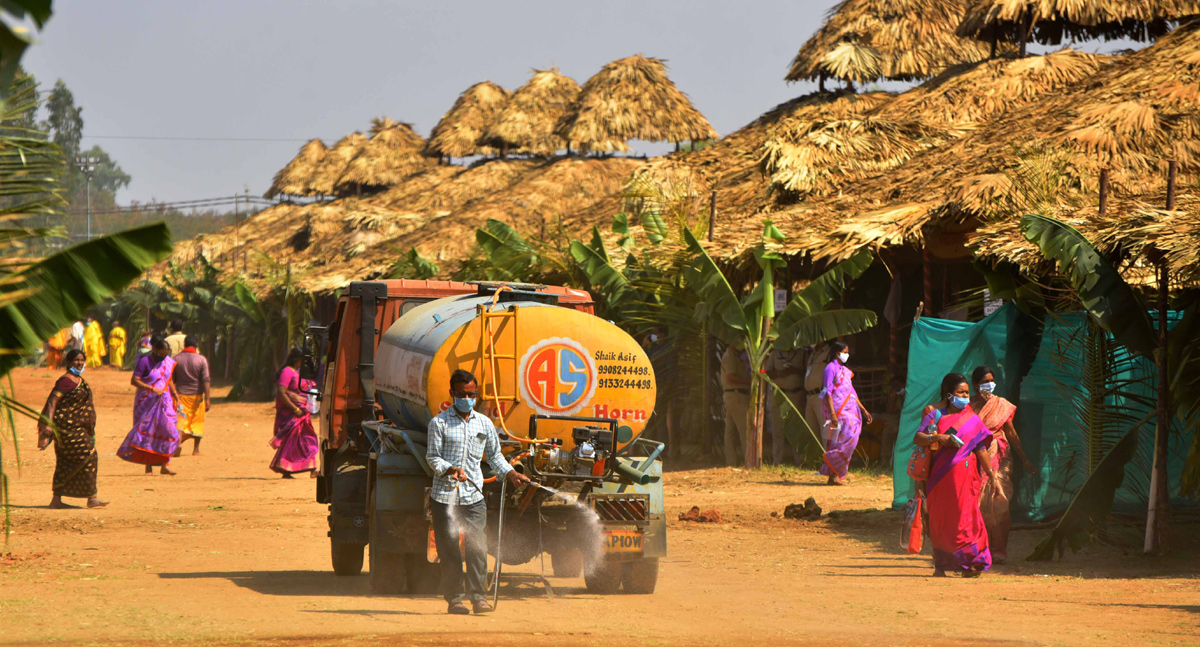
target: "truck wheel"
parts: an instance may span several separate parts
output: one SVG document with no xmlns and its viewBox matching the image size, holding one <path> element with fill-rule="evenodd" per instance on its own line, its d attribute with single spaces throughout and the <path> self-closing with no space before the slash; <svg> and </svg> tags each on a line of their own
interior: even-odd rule
<svg viewBox="0 0 1200 647">
<path fill-rule="evenodd" d="M 393 553 L 378 553 L 374 550 L 370 550 L 370 582 L 372 591 L 377 594 L 386 595 L 392 595 L 403 594 L 407 588 L 405 563 L 403 554 Z"/>
<path fill-rule="evenodd" d="M 339 576 L 352 576 L 359 575 L 362 571 L 364 559 L 364 545 L 356 543 L 335 541 L 331 540 L 331 560 L 335 574 Z"/>
<path fill-rule="evenodd" d="M 621 582 L 621 564 L 601 561 L 591 571 L 584 574 L 586 589 L 592 593 L 604 595 L 614 594 L 618 592 Z"/>
<path fill-rule="evenodd" d="M 440 590 L 440 565 L 428 562 L 425 554 L 406 554 L 404 557 L 408 590 L 408 594 L 418 594 L 423 595 L 438 594 Z"/>
<path fill-rule="evenodd" d="M 582 551 L 578 549 L 567 548 L 551 553 L 552 572 L 555 577 L 571 578 L 578 577 L 582 573 L 584 561 Z"/>
<path fill-rule="evenodd" d="M 655 591 L 659 569 L 659 562 L 657 558 L 646 558 L 622 564 L 622 582 L 625 594 L 651 594 Z"/>
</svg>

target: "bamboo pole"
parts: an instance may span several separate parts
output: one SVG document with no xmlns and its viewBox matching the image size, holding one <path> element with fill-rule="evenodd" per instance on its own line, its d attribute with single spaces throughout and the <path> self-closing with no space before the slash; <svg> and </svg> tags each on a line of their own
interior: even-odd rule
<svg viewBox="0 0 1200 647">
<path fill-rule="evenodd" d="M 1164 552 L 1169 524 L 1169 486 L 1167 468 L 1167 454 L 1171 419 L 1170 412 L 1168 328 L 1169 290 L 1169 265 L 1165 255 L 1156 251 L 1157 277 L 1157 304 L 1158 346 L 1157 351 L 1158 387 L 1156 428 L 1144 553 L 1157 554 Z M 1172 212 L 1175 208 L 1175 188 L 1178 162 L 1171 161 L 1168 170 L 1166 209 Z"/>
<path fill-rule="evenodd" d="M 1099 198 L 1099 203 L 1098 212 L 1100 216 L 1106 215 L 1109 189 L 1109 169 L 1101 169 L 1100 175 Z"/>
<path fill-rule="evenodd" d="M 712 190 L 710 197 L 710 209 L 708 227 L 707 238 L 708 242 L 712 242 L 715 228 L 716 195 L 716 191 Z"/>
</svg>

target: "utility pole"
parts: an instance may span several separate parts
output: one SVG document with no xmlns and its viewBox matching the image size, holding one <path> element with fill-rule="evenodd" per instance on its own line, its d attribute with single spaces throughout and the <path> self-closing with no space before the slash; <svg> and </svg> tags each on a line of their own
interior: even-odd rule
<svg viewBox="0 0 1200 647">
<path fill-rule="evenodd" d="M 239 218 L 238 205 L 239 195 L 235 192 L 234 196 L 235 204 L 234 216 L 235 226 L 235 243 L 231 253 L 234 271 L 236 272 L 237 262 L 236 264 L 240 230 L 239 225 Z"/>
<path fill-rule="evenodd" d="M 89 242 L 92 238 L 92 212 L 90 186 L 94 176 L 94 172 L 100 160 L 99 158 L 87 156 L 77 156 L 76 161 L 77 165 L 81 172 L 85 174 L 87 182 L 86 184 L 87 204 L 87 239 Z"/>
</svg>

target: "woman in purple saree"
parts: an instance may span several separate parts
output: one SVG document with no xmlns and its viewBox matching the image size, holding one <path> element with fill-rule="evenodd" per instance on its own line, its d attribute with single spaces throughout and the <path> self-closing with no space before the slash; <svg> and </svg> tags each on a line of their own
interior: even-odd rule
<svg viewBox="0 0 1200 647">
<path fill-rule="evenodd" d="M 161 466 L 160 472 L 165 475 L 175 475 L 168 467 L 169 461 L 179 445 L 175 404 L 177 400 L 175 388 L 172 378 L 175 362 L 169 355 L 169 347 L 165 340 L 156 337 L 151 341 L 152 352 L 141 357 L 136 363 L 131 383 L 137 390 L 134 406 L 134 425 L 117 452 L 119 457 L 130 462 L 146 465 L 146 474 L 151 474 L 154 466 Z"/>
<path fill-rule="evenodd" d="M 874 419 L 860 402 L 852 383 L 854 373 L 845 365 L 849 358 L 849 347 L 844 343 L 835 341 L 830 344 L 829 357 L 831 358 L 824 371 L 824 387 L 821 394 L 826 430 L 828 434 L 820 474 L 828 476 L 828 485 L 842 485 L 847 480 L 849 464 L 860 437 L 863 416 L 869 425 Z"/>
<path fill-rule="evenodd" d="M 988 481 L 995 483 L 997 478 L 991 464 L 988 448 L 993 440 L 992 433 L 969 406 L 970 392 L 966 377 L 957 373 L 949 373 L 943 380 L 941 388 L 947 406 L 928 413 L 914 439 L 915 444 L 932 449 L 932 459 L 926 489 L 930 533 L 936 577 L 945 577 L 948 570 L 960 572 L 965 577 L 974 577 L 990 567 L 992 562 L 987 533 L 979 504 L 985 474 Z"/>
<path fill-rule="evenodd" d="M 315 477 L 319 442 L 311 420 L 311 414 L 307 407 L 307 391 L 315 386 L 315 382 L 301 379 L 298 371 L 303 356 L 301 349 L 293 348 L 289 352 L 276 380 L 276 413 L 273 437 L 269 444 L 277 450 L 270 466 L 273 471 L 282 474 L 282 478 L 293 478 L 292 474 L 308 471 Z"/>
</svg>

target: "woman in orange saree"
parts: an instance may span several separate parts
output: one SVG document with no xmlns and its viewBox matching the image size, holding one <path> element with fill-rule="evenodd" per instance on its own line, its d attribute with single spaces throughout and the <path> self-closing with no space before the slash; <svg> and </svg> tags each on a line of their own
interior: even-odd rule
<svg viewBox="0 0 1200 647">
<path fill-rule="evenodd" d="M 1002 564 L 1006 560 L 1008 538 L 1011 526 L 1010 504 L 1013 494 L 1013 453 L 1020 459 L 1025 470 L 1032 476 L 1036 476 L 1036 471 L 1026 455 L 1012 422 L 1015 415 L 1016 406 L 994 393 L 996 384 L 993 370 L 986 366 L 978 366 L 971 374 L 976 393 L 970 405 L 993 436 L 993 441 L 988 449 L 991 466 L 997 480 L 984 485 L 980 497 L 980 505 L 988 535 L 991 552 L 995 563 Z"/>
</svg>

